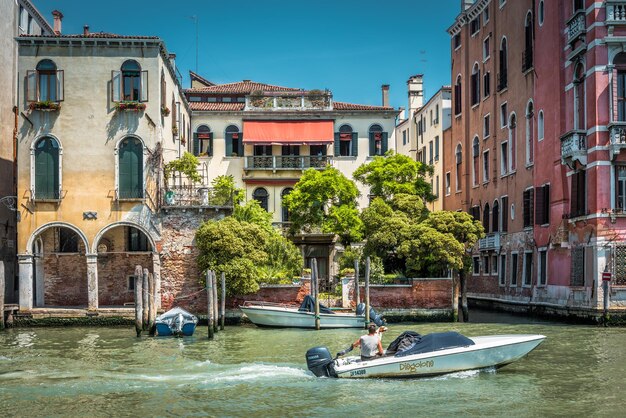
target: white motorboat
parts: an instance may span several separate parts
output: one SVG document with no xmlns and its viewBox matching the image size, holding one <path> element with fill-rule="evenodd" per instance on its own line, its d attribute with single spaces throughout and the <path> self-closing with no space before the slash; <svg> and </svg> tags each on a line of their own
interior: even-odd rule
<svg viewBox="0 0 626 418">
<path fill-rule="evenodd" d="M 157 317 L 155 323 L 158 336 L 191 336 L 194 332 L 199 319 L 182 308 L 177 307 L 168 311 Z"/>
<path fill-rule="evenodd" d="M 542 335 L 501 335 L 473 337 L 469 338 L 455 332 L 435 333 L 422 336 L 413 332 L 406 332 L 391 343 L 384 356 L 364 361 L 359 357 L 350 357 L 340 358 L 341 352 L 334 359 L 326 347 L 316 347 L 307 351 L 306 356 L 308 369 L 319 377 L 354 378 L 399 378 L 431 376 L 455 372 L 493 367 L 499 368 L 522 358 L 544 341 L 546 337 Z"/>
<path fill-rule="evenodd" d="M 315 301 L 311 296 L 307 295 L 299 308 L 289 305 L 280 304 L 265 302 L 245 302 L 240 308 L 245 314 L 251 322 L 258 326 L 275 327 L 315 328 L 315 316 L 314 309 Z M 320 304 L 320 326 L 322 329 L 337 328 L 365 328 L 365 308 L 364 304 L 360 304 L 357 308 L 356 313 L 338 313 Z M 384 322 L 382 316 L 377 314 L 373 309 L 370 309 L 370 320 L 381 326 Z"/>
</svg>

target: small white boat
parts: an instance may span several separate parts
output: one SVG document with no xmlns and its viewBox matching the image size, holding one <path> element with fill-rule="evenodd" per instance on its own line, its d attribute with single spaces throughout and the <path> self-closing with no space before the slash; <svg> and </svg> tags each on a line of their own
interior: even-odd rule
<svg viewBox="0 0 626 418">
<path fill-rule="evenodd" d="M 249 319 L 253 323 L 258 326 L 275 327 L 315 328 L 314 300 L 311 296 L 307 295 L 299 308 L 288 305 L 265 302 L 245 302 L 240 308 Z M 320 304 L 320 327 L 323 329 L 336 328 L 365 328 L 364 304 L 360 304 L 357 308 L 356 313 L 337 313 Z M 381 315 L 377 315 L 375 311 L 371 308 L 370 313 L 370 319 L 380 325 L 384 323 Z"/>
<path fill-rule="evenodd" d="M 157 317 L 155 323 L 158 336 L 190 336 L 194 333 L 198 320 L 198 318 L 185 310 L 177 307 L 168 311 Z"/>
<path fill-rule="evenodd" d="M 334 359 L 326 347 L 316 347 L 307 351 L 306 356 L 308 369 L 319 377 L 354 378 L 399 378 L 432 376 L 462 371 L 494 367 L 499 368 L 522 358 L 544 341 L 546 337 L 542 335 L 501 335 L 473 337 L 469 338 L 455 332 L 429 334 L 422 336 L 416 333 L 409 333 L 418 336 L 415 340 L 394 352 L 388 349 L 385 355 L 371 360 L 363 361 L 358 357 L 339 358 L 340 353 Z M 408 333 L 404 333 L 390 344 L 390 348 L 402 337 Z"/>
</svg>

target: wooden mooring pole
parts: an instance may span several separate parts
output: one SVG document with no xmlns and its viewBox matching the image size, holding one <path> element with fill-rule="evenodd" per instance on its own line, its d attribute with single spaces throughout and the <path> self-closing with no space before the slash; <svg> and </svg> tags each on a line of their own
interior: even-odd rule
<svg viewBox="0 0 626 418">
<path fill-rule="evenodd" d="M 212 302 L 213 297 L 212 284 L 212 273 L 209 269 L 206 272 L 206 279 L 207 301 L 207 311 L 208 333 L 208 338 L 213 340 L 214 336 L 213 319 L 212 320 L 213 312 Z"/>
<path fill-rule="evenodd" d="M 148 330 L 149 314 L 149 272 L 147 268 L 144 268 L 142 274 L 142 303 L 143 307 L 142 316 L 142 330 Z"/>
<path fill-rule="evenodd" d="M 360 302 L 360 298 L 359 277 L 359 259 L 355 259 L 354 263 L 355 275 L 355 294 L 354 292 L 356 304 L 357 306 Z"/>
<path fill-rule="evenodd" d="M 153 274 L 149 272 L 148 277 L 149 290 L 148 303 L 148 330 L 150 336 L 154 336 L 156 332 L 156 327 L 155 323 L 156 319 L 156 309 L 155 302 L 156 304 L 155 285 L 155 279 Z"/>
<path fill-rule="evenodd" d="M 312 282 L 314 278 L 315 298 L 315 330 L 321 330 L 320 317 L 320 313 L 319 290 L 319 284 L 317 264 L 315 257 L 312 260 Z"/>
<path fill-rule="evenodd" d="M 220 325 L 220 329 L 224 331 L 225 323 L 225 309 L 226 289 L 225 274 L 223 271 L 221 274 L 221 294 Z"/>
<path fill-rule="evenodd" d="M 0 260 L 0 330 L 4 330 L 5 326 L 4 300 L 5 294 L 5 271 L 4 262 Z"/>
<path fill-rule="evenodd" d="M 370 280 L 370 257 L 368 256 L 366 260 L 365 273 L 365 328 L 369 327 L 370 319 L 370 294 L 369 290 Z"/>
<path fill-rule="evenodd" d="M 143 294 L 142 290 L 143 280 L 143 276 L 142 267 L 138 264 L 135 269 L 134 301 L 135 313 L 135 328 L 137 337 L 140 337 L 142 330 L 143 306 L 142 302 Z"/>
<path fill-rule="evenodd" d="M 219 328 L 218 326 L 219 310 L 219 305 L 217 285 L 217 276 L 216 272 L 213 272 L 212 276 L 213 298 L 213 308 L 214 328 L 214 332 L 217 333 Z"/>
</svg>

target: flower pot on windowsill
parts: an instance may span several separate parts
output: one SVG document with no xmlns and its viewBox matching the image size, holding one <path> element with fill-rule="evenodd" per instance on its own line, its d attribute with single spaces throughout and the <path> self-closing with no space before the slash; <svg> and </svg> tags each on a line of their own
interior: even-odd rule
<svg viewBox="0 0 626 418">
<path fill-rule="evenodd" d="M 175 126 L 173 127 L 172 128 L 172 133 L 174 136 L 178 136 L 179 132 L 178 128 Z"/>
<path fill-rule="evenodd" d="M 122 102 L 117 102 L 115 105 L 115 110 L 122 111 L 136 111 L 134 112 L 144 111 L 146 108 L 146 104 L 144 103 L 133 101 L 120 101 Z"/>
<path fill-rule="evenodd" d="M 29 105 L 30 110 L 51 111 L 56 111 L 60 110 L 61 106 L 61 104 L 57 102 L 49 101 L 38 101 L 36 102 L 31 102 Z"/>
<path fill-rule="evenodd" d="M 170 109 L 165 106 L 161 108 L 161 114 L 165 117 L 169 116 L 170 114 Z"/>
</svg>

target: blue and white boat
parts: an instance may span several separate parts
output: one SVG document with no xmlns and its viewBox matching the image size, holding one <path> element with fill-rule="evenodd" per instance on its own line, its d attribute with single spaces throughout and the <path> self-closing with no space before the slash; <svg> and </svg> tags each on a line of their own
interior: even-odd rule
<svg viewBox="0 0 626 418">
<path fill-rule="evenodd" d="M 176 307 L 164 313 L 156 318 L 156 325 L 157 335 L 162 336 L 190 336 L 194 333 L 198 320 L 198 318 L 190 313 L 181 308 Z"/>
</svg>

